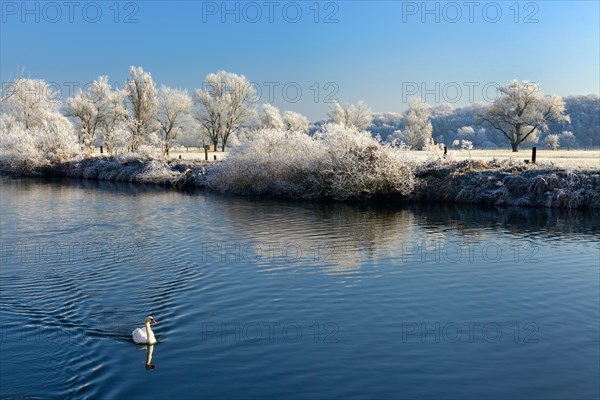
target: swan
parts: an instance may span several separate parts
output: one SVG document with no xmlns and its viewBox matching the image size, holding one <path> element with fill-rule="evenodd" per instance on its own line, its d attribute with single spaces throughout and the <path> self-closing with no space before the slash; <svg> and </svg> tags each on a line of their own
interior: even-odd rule
<svg viewBox="0 0 600 400">
<path fill-rule="evenodd" d="M 144 321 L 145 327 L 141 328 L 136 328 L 132 333 L 133 339 L 136 344 L 147 344 L 152 345 L 156 343 L 157 341 L 151 328 L 149 323 L 157 323 L 152 316 L 147 316 Z"/>
</svg>

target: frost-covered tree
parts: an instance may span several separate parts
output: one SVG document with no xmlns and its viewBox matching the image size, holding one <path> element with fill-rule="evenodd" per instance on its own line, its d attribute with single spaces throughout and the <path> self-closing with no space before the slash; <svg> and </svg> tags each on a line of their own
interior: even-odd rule
<svg viewBox="0 0 600 400">
<path fill-rule="evenodd" d="M 184 147 L 189 151 L 189 147 L 201 147 L 204 145 L 203 138 L 197 134 L 199 128 L 196 124 L 190 123 L 190 125 L 183 129 L 179 135 L 174 139 L 175 144 Z"/>
<path fill-rule="evenodd" d="M 79 141 L 80 145 L 89 148 L 93 146 L 97 139 L 98 134 L 104 133 L 103 137 L 106 142 L 106 137 L 112 137 L 116 122 L 124 119 L 127 114 L 123 101 L 123 93 L 118 91 L 113 91 L 109 83 L 107 76 L 99 76 L 85 91 L 81 90 L 67 100 L 67 109 L 70 116 L 74 117 L 77 124 Z M 112 145 L 109 151 L 112 151 Z"/>
<path fill-rule="evenodd" d="M 460 136 L 464 136 L 469 137 L 473 136 L 475 133 L 475 131 L 473 127 L 471 126 L 463 126 L 457 130 L 457 134 Z"/>
<path fill-rule="evenodd" d="M 289 131 L 300 132 L 306 133 L 309 129 L 309 122 L 308 118 L 301 114 L 296 112 L 290 111 L 286 111 L 283 116 L 283 120 L 284 128 Z"/>
<path fill-rule="evenodd" d="M 10 98 L 14 94 L 15 90 L 14 84 L 19 81 L 23 79 L 24 70 L 20 70 L 22 71 L 17 71 L 15 78 L 11 80 L 7 80 L 6 82 L 2 82 L 2 86 L 0 94 L 0 106 Z"/>
<path fill-rule="evenodd" d="M 466 150 L 468 153 L 470 158 L 471 154 L 470 152 L 473 148 L 473 145 L 471 141 L 467 140 L 461 140 L 461 148 L 462 150 Z"/>
<path fill-rule="evenodd" d="M 533 135 L 537 135 L 538 131 L 548 129 L 548 122 L 566 122 L 570 121 L 569 115 L 565 115 L 565 104 L 561 97 L 557 96 L 544 95 L 536 84 L 526 81 L 522 83 L 516 80 L 506 85 L 498 88 L 501 96 L 479 115 L 482 122 L 487 123 L 495 129 L 499 131 L 510 141 L 513 152 L 518 152 L 519 145 Z"/>
<path fill-rule="evenodd" d="M 128 127 L 131 133 L 131 146 L 133 151 L 137 151 L 141 143 L 157 130 L 155 122 L 158 110 L 158 99 L 157 90 L 153 81 L 150 73 L 143 71 L 142 67 L 137 68 L 132 66 L 130 69 L 130 76 L 125 87 L 126 92 L 130 109 L 130 119 Z"/>
<path fill-rule="evenodd" d="M 125 90 L 116 89 L 107 93 L 106 106 L 104 111 L 105 115 L 100 121 L 99 126 L 99 138 L 105 145 L 109 153 L 114 153 L 117 147 L 123 147 L 128 146 L 131 142 L 131 133 L 127 128 L 127 122 L 129 115 L 125 102 L 127 94 Z"/>
<path fill-rule="evenodd" d="M 358 101 L 357 103 L 346 106 L 342 106 L 338 101 L 331 104 L 328 114 L 329 119 L 334 123 L 349 128 L 355 128 L 358 130 L 365 130 L 370 126 L 373 119 L 373 114 L 371 109 L 362 101 Z"/>
<path fill-rule="evenodd" d="M 168 156 L 173 142 L 182 131 L 191 121 L 190 115 L 193 105 L 191 97 L 184 91 L 163 86 L 160 90 L 157 120 L 163 143 L 163 155 Z"/>
<path fill-rule="evenodd" d="M 10 84 L 11 89 L 11 93 L 2 104 L 3 110 L 6 114 L 11 115 L 19 122 L 23 123 L 25 129 L 42 126 L 47 118 L 51 115 L 59 113 L 60 103 L 59 96 L 44 80 L 19 78 Z"/>
<path fill-rule="evenodd" d="M 335 102 L 330 105 L 330 109 L 327 115 L 332 122 L 340 125 L 347 126 L 351 125 L 351 119 L 350 114 L 346 112 L 346 108 L 342 107 L 342 106 L 339 102 Z"/>
<path fill-rule="evenodd" d="M 575 135 L 570 131 L 563 131 L 561 135 L 560 136 L 560 140 L 563 144 L 563 147 L 565 147 L 569 150 L 571 147 L 575 147 L 577 143 Z"/>
<path fill-rule="evenodd" d="M 270 104 L 263 104 L 261 108 L 261 112 L 259 116 L 259 128 L 266 129 L 276 129 L 281 130 L 285 126 L 278 108 Z"/>
<path fill-rule="evenodd" d="M 80 90 L 78 93 L 67 99 L 67 109 L 70 116 L 74 117 L 77 125 L 78 137 L 79 144 L 83 147 L 91 147 L 95 138 L 95 132 L 99 122 L 101 115 L 97 107 L 93 100 L 89 99 L 87 93 Z"/>
<path fill-rule="evenodd" d="M 473 149 L 473 145 L 471 141 L 467 140 L 461 140 L 461 149 L 470 151 L 471 150 Z"/>
<path fill-rule="evenodd" d="M 553 150 L 557 150 L 559 146 L 559 135 L 555 134 L 548 134 L 544 140 L 544 144 L 548 147 L 549 147 Z"/>
<path fill-rule="evenodd" d="M 405 136 L 409 141 L 411 148 L 418 150 L 423 149 L 429 142 L 432 136 L 432 125 L 430 121 L 431 107 L 427 104 L 417 97 L 409 99 L 409 107 L 404 116 L 406 127 L 404 133 Z"/>
<path fill-rule="evenodd" d="M 596 95 L 589 95 L 587 96 L 572 96 L 564 98 L 566 110 L 566 113 L 570 115 L 571 121 L 568 125 L 560 124 L 549 124 L 549 131 L 555 131 L 567 130 L 577 133 L 577 139 L 575 145 L 579 145 L 600 146 L 600 98 Z"/>
<path fill-rule="evenodd" d="M 203 89 L 197 89 L 195 93 L 195 102 L 199 106 L 194 116 L 204 129 L 216 149 L 220 139 L 222 144 L 222 150 L 225 150 L 229 136 L 250 118 L 254 114 L 255 90 L 251 83 L 245 76 L 223 71 L 206 75 Z"/>
<path fill-rule="evenodd" d="M 13 84 L 13 94 L 2 103 L 2 112 L 0 116 L 0 162 L 4 168 L 19 172 L 27 171 L 45 163 L 69 159 L 79 151 L 71 122 L 58 111 L 60 104 L 55 98 L 55 94 L 43 80 L 21 79 Z"/>
<path fill-rule="evenodd" d="M 125 125 L 126 120 L 129 115 L 125 104 L 126 90 L 112 89 L 107 76 L 101 76 L 96 80 L 84 91 L 80 91 L 67 100 L 67 108 L 70 115 L 76 118 L 78 129 L 78 136 L 80 145 L 87 147 L 93 146 L 96 141 L 104 143 L 109 153 L 113 153 L 117 145 L 126 145 L 130 138 Z"/>
</svg>

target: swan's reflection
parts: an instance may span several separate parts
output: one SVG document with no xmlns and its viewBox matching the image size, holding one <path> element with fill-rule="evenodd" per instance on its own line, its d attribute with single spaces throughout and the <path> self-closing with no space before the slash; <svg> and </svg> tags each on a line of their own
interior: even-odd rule
<svg viewBox="0 0 600 400">
<path fill-rule="evenodd" d="M 154 345 L 148 345 L 144 346 L 140 346 L 137 348 L 141 349 L 146 348 L 147 351 L 146 356 L 145 366 L 146 370 L 152 370 L 156 369 L 156 364 L 151 364 L 153 355 L 154 347 Z"/>
<path fill-rule="evenodd" d="M 152 360 L 153 353 L 154 349 L 154 345 L 148 345 L 147 348 L 147 353 L 145 366 L 147 370 L 152 370 L 156 368 L 156 366 L 155 364 L 151 364 Z"/>
</svg>

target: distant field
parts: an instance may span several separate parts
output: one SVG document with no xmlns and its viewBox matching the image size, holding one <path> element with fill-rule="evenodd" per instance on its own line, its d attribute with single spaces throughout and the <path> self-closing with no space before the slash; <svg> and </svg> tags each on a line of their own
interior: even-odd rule
<svg viewBox="0 0 600 400">
<path fill-rule="evenodd" d="M 600 149 L 596 150 L 559 150 L 555 151 L 542 149 L 538 149 L 536 159 L 537 164 L 546 164 L 551 163 L 557 166 L 579 168 L 600 168 Z M 471 150 L 470 153 L 464 150 L 450 150 L 449 148 L 448 153 L 453 160 L 479 159 L 488 161 L 494 159 L 504 160 L 511 159 L 518 161 L 523 161 L 527 159 L 531 160 L 531 149 L 524 149 L 515 154 L 510 149 L 502 150 Z M 430 152 L 414 152 L 418 157 L 424 160 L 435 155 Z"/>
<path fill-rule="evenodd" d="M 600 168 L 600 149 L 594 150 L 559 150 L 555 151 L 543 149 L 537 149 L 537 164 L 547 164 L 551 163 L 557 166 L 577 168 Z M 479 159 L 488 161 L 494 159 L 505 160 L 512 159 L 516 161 L 522 161 L 526 159 L 531 159 L 531 149 L 524 149 L 515 154 L 510 149 L 502 150 L 471 150 L 470 153 L 464 150 L 456 150 L 448 149 L 449 158 L 454 160 Z M 188 150 L 184 148 L 176 148 L 171 150 L 171 159 L 178 159 L 180 155 L 182 160 L 204 160 L 205 156 L 204 150 L 196 148 L 191 148 Z M 425 161 L 437 158 L 442 152 L 416 151 L 410 154 L 418 161 Z M 227 152 L 211 152 L 208 152 L 208 158 L 211 162 L 215 156 L 220 160 L 227 156 Z M 98 148 L 95 154 L 99 154 Z"/>
</svg>

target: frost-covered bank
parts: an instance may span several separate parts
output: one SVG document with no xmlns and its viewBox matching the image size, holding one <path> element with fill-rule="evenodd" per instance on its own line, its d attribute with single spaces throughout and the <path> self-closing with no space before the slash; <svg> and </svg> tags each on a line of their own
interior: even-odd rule
<svg viewBox="0 0 600 400">
<path fill-rule="evenodd" d="M 420 167 L 415 171 L 416 187 L 410 198 L 420 202 L 447 202 L 494 205 L 527 206 L 561 208 L 600 208 L 600 169 L 569 169 L 550 166 L 491 161 L 467 160 L 453 163 L 432 163 Z"/>
<path fill-rule="evenodd" d="M 96 157 L 43 165 L 37 168 L 21 172 L 22 175 L 67 177 L 111 181 L 147 183 L 171 186 L 175 188 L 203 188 L 207 190 L 245 195 L 294 199 L 328 199 L 403 202 L 433 203 L 437 202 L 493 205 L 565 208 L 600 208 L 600 170 L 575 170 L 541 166 L 523 165 L 496 162 L 464 161 L 449 163 L 441 161 L 420 166 L 410 171 L 410 177 L 401 179 L 412 184 L 398 189 L 392 184 L 394 176 L 403 175 L 406 171 L 396 171 L 389 177 L 382 176 L 378 179 L 361 177 L 357 171 L 370 168 L 364 165 L 354 165 L 355 171 L 341 171 L 318 174 L 315 168 L 307 171 L 302 165 L 294 169 L 289 162 L 279 168 L 277 162 L 265 163 L 255 159 L 244 171 L 240 163 L 192 161 L 169 162 L 162 160 L 109 157 L 103 158 Z M 372 187 L 370 192 L 355 189 L 353 193 L 344 185 L 348 182 L 366 186 L 352 186 L 356 188 Z M 4 173 L 9 172 L 3 163 L 1 167 Z"/>
</svg>

